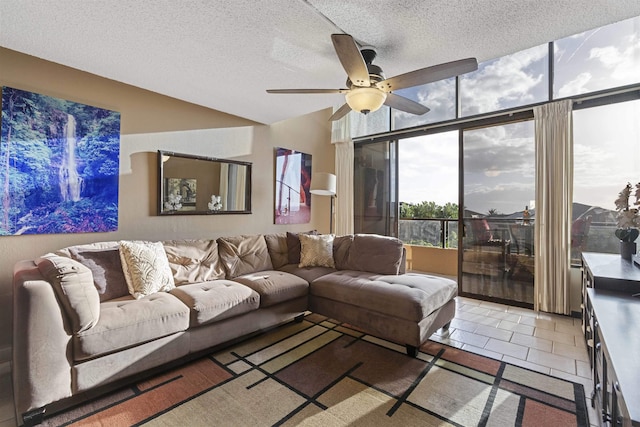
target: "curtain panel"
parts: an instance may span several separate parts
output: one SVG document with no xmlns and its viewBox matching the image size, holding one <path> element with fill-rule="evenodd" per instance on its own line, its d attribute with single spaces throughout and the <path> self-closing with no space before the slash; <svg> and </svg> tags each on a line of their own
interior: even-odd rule
<svg viewBox="0 0 640 427">
<path fill-rule="evenodd" d="M 340 120 L 333 122 L 331 141 L 335 148 L 336 199 L 335 208 L 335 235 L 341 235 L 352 234 L 354 229 L 354 209 L 353 205 L 354 199 L 354 149 L 353 142 L 351 138 L 349 113 Z"/>
<path fill-rule="evenodd" d="M 572 100 L 565 100 L 534 107 L 536 176 L 535 232 L 535 249 L 534 310 L 570 315 L 570 240 L 573 192 L 573 157 Z"/>
</svg>

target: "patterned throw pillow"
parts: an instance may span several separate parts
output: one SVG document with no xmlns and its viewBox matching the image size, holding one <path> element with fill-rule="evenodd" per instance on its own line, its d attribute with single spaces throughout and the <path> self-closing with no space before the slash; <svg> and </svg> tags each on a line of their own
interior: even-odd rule
<svg viewBox="0 0 640 427">
<path fill-rule="evenodd" d="M 334 235 L 314 235 L 300 234 L 299 237 L 301 245 L 301 251 L 299 267 L 315 267 L 313 266 L 335 268 L 333 256 L 333 245 Z"/>
<path fill-rule="evenodd" d="M 121 241 L 119 247 L 123 270 L 129 291 L 136 299 L 161 291 L 169 291 L 175 287 L 173 275 L 163 246 L 161 242 L 143 242 Z"/>
</svg>

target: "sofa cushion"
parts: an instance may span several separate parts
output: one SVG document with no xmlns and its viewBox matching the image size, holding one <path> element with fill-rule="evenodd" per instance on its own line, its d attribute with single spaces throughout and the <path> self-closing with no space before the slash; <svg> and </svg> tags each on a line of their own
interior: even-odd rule
<svg viewBox="0 0 640 427">
<path fill-rule="evenodd" d="M 272 268 L 277 269 L 288 263 L 288 253 L 286 233 L 273 233 L 271 234 L 265 234 L 264 236 L 268 249 L 269 254 L 272 262 Z"/>
<path fill-rule="evenodd" d="M 319 278 L 311 283 L 310 290 L 312 297 L 319 297 L 357 306 L 364 309 L 394 317 L 416 322 L 420 321 L 452 299 L 457 295 L 457 285 L 455 281 L 441 277 L 419 274 L 392 275 L 388 276 L 370 273 L 346 270 L 333 273 Z"/>
<path fill-rule="evenodd" d="M 186 330 L 189 326 L 189 309 L 179 299 L 165 292 L 160 292 L 138 299 L 134 299 L 130 296 L 105 302 L 100 305 L 101 314 L 99 322 L 91 329 L 79 333 L 74 336 L 74 354 L 75 360 L 82 360 L 113 352 L 178 332 Z"/>
<path fill-rule="evenodd" d="M 92 272 L 94 284 L 99 293 L 100 302 L 124 296 L 129 293 L 125 277 L 123 271 L 120 255 L 117 247 L 106 249 L 84 249 L 77 247 L 70 247 L 69 252 L 72 258 L 89 268 Z"/>
<path fill-rule="evenodd" d="M 226 271 L 226 276 L 228 280 L 242 275 L 264 270 L 272 270 L 272 265 L 265 239 L 262 235 L 243 235 L 231 237 L 222 237 L 218 239 L 220 259 Z"/>
<path fill-rule="evenodd" d="M 45 279 L 51 283 L 59 300 L 62 304 L 67 315 L 71 321 L 72 332 L 76 333 L 90 329 L 98 323 L 100 316 L 100 302 L 98 292 L 95 287 L 91 271 L 86 267 L 73 259 L 53 254 L 47 254 L 35 261 L 39 271 Z"/>
<path fill-rule="evenodd" d="M 303 234 L 316 235 L 318 234 L 316 230 L 309 230 L 311 231 L 301 233 L 291 232 L 286 233 L 287 244 L 288 256 L 288 263 L 293 264 L 299 264 L 300 260 L 301 244 L 299 238 L 299 234 Z"/>
<path fill-rule="evenodd" d="M 316 279 L 321 276 L 335 272 L 337 270 L 334 268 L 320 267 L 306 267 L 300 268 L 298 264 L 287 264 L 284 266 L 282 266 L 279 270 L 295 275 L 304 279 L 309 283 L 313 282 Z"/>
<path fill-rule="evenodd" d="M 301 245 L 301 251 L 299 267 L 325 267 L 334 268 L 335 266 L 333 256 L 333 244 L 334 236 L 330 234 L 328 235 L 309 235 L 301 234 L 299 237 Z"/>
<path fill-rule="evenodd" d="M 216 240 L 170 240 L 162 242 L 174 279 L 175 285 L 181 285 L 191 283 L 198 283 L 225 278 L 225 271 L 219 261 L 218 252 L 218 246 Z"/>
<path fill-rule="evenodd" d="M 363 271 L 381 274 L 392 275 L 398 274 L 403 257 L 403 243 L 399 239 L 391 237 L 385 236 L 366 234 L 356 234 L 350 246 L 347 263 L 343 267 L 349 270 Z"/>
<path fill-rule="evenodd" d="M 237 277 L 234 280 L 256 291 L 260 296 L 260 307 L 268 307 L 279 303 L 285 301 L 297 298 L 308 294 L 309 283 L 302 278 L 282 271 L 272 271 L 263 271 L 249 274 Z"/>
<path fill-rule="evenodd" d="M 353 235 L 346 235 L 342 236 L 335 236 L 333 243 L 333 253 L 335 268 L 340 270 L 347 269 L 348 257 L 350 247 L 353 241 L 354 237 Z"/>
<path fill-rule="evenodd" d="M 175 287 L 174 280 L 163 245 L 159 242 L 145 242 L 121 241 L 119 247 L 123 270 L 130 294 L 138 299 L 156 292 L 165 291 L 169 291 Z"/>
<path fill-rule="evenodd" d="M 184 285 L 173 289 L 170 293 L 176 297 L 190 309 L 190 326 L 196 326 L 203 325 L 210 322 L 217 321 L 239 315 L 257 309 L 260 303 L 260 296 L 254 290 L 233 281 L 223 279 L 213 281 Z"/>
</svg>

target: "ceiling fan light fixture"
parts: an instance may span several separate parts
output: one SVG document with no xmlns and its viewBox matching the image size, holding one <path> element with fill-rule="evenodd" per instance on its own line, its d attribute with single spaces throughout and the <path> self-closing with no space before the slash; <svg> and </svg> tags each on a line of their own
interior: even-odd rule
<svg viewBox="0 0 640 427">
<path fill-rule="evenodd" d="M 374 87 L 358 87 L 350 90 L 345 96 L 347 103 L 352 110 L 360 112 L 367 115 L 369 112 L 373 112 L 381 108 L 385 101 L 388 94 Z"/>
</svg>

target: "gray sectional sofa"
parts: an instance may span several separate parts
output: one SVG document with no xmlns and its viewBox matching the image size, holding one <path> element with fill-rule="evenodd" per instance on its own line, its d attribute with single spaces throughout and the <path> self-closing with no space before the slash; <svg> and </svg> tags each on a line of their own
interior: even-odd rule
<svg viewBox="0 0 640 427">
<path fill-rule="evenodd" d="M 404 273 L 404 251 L 401 240 L 376 235 L 310 236 L 306 234 L 279 233 L 275 234 L 224 237 L 213 240 L 191 240 L 155 242 L 105 242 L 69 247 L 33 260 L 17 262 L 14 271 L 14 318 L 13 371 L 14 397 L 18 419 L 27 424 L 38 423 L 44 416 L 96 395 L 144 373 L 195 357 L 211 348 L 294 319 L 301 320 L 305 312 L 312 311 L 353 325 L 373 334 L 405 345 L 409 354 L 415 356 L 419 347 L 438 328 L 447 327 L 455 312 L 456 283 L 451 280 L 425 275 Z"/>
</svg>

